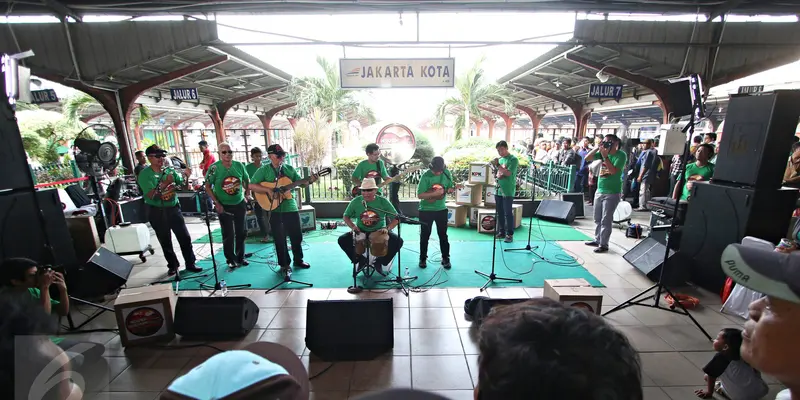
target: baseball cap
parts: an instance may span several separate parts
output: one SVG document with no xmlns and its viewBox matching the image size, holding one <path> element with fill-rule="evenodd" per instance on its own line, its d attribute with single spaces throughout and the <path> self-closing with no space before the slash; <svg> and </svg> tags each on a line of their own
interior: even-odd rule
<svg viewBox="0 0 800 400">
<path fill-rule="evenodd" d="M 279 156 L 279 157 L 285 155 L 286 153 L 282 148 L 281 146 L 277 144 L 272 144 L 274 145 L 270 145 L 267 149 L 267 154 L 273 154 Z"/>
<path fill-rule="evenodd" d="M 237 399 L 267 399 L 308 400 L 310 395 L 308 374 L 300 359 L 289 349 L 276 343 L 266 342 L 255 342 L 239 350 L 232 350 L 217 354 L 196 367 L 186 374 L 174 380 L 160 398 L 164 400 L 173 399 L 189 399 L 206 400 L 226 398 Z"/>
<path fill-rule="evenodd" d="M 437 156 L 432 158 L 430 165 L 430 169 L 437 171 L 441 171 L 444 170 L 445 166 L 445 162 L 443 158 L 439 156 Z"/>
<path fill-rule="evenodd" d="M 721 264 L 724 271 L 735 282 L 763 294 L 795 303 L 800 305 L 800 253 L 796 252 L 788 254 L 740 244 L 729 244 L 722 253 Z"/>
<path fill-rule="evenodd" d="M 154 144 L 146 148 L 145 153 L 147 156 L 163 154 L 167 154 L 167 151 L 162 149 L 157 145 Z"/>
</svg>

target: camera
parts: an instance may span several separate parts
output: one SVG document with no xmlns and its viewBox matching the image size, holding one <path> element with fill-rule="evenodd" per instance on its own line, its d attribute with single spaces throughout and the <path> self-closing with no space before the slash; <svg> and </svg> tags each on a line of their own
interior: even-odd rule
<svg viewBox="0 0 800 400">
<path fill-rule="evenodd" d="M 603 147 L 607 149 L 610 149 L 612 147 L 613 143 L 612 141 L 603 141 L 602 144 Z"/>
</svg>

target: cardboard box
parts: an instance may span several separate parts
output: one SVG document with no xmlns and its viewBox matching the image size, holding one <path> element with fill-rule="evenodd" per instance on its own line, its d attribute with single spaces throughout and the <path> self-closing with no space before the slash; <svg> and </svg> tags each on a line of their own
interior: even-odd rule
<svg viewBox="0 0 800 400">
<path fill-rule="evenodd" d="M 585 309 L 593 313 L 600 315 L 601 311 L 603 294 L 599 289 L 594 288 L 584 279 L 560 279 L 558 280 L 545 280 L 544 297 L 552 299 L 566 305 Z"/>
<path fill-rule="evenodd" d="M 144 287 L 122 290 L 115 301 L 114 308 L 121 341 L 123 346 L 127 346 L 172 340 L 175 336 L 173 325 L 174 316 L 177 299 L 171 283 Z"/>
<path fill-rule="evenodd" d="M 488 184 L 490 179 L 489 175 L 490 173 L 488 164 L 486 163 L 477 162 L 477 163 L 474 162 L 470 164 L 469 183 L 476 184 Z"/>
<path fill-rule="evenodd" d="M 477 205 L 481 203 L 482 189 L 482 185 L 478 184 L 471 184 L 467 183 L 469 184 L 464 184 L 456 190 L 456 204 L 461 205 Z"/>
<path fill-rule="evenodd" d="M 299 212 L 300 219 L 301 225 L 301 229 L 303 232 L 312 230 L 316 230 L 316 219 L 315 210 L 313 206 L 307 205 L 303 205 Z"/>
<path fill-rule="evenodd" d="M 466 224 L 467 210 L 467 206 L 463 206 L 450 202 L 446 203 L 448 214 L 448 226 L 458 227 L 462 226 Z"/>
<path fill-rule="evenodd" d="M 491 209 L 483 209 L 478 211 L 477 216 L 477 228 L 479 233 L 495 233 L 495 210 Z"/>
<path fill-rule="evenodd" d="M 513 204 L 512 207 L 513 212 L 515 221 L 515 229 L 520 227 L 522 225 L 523 209 L 523 205 L 521 204 Z"/>
<path fill-rule="evenodd" d="M 496 201 L 495 197 L 497 190 L 496 186 L 494 185 L 488 185 L 487 184 L 486 189 L 484 204 L 488 207 L 495 207 L 496 205 Z"/>
<path fill-rule="evenodd" d="M 469 226 L 472 227 L 477 227 L 478 223 L 478 213 L 481 211 L 488 211 L 493 212 L 494 210 L 478 205 L 480 206 L 474 206 L 469 208 Z"/>
</svg>

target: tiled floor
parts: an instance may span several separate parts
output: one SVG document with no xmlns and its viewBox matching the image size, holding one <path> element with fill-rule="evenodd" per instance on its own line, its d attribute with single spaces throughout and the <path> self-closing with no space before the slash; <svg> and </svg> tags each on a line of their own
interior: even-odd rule
<svg viewBox="0 0 800 400">
<path fill-rule="evenodd" d="M 358 298 L 394 298 L 395 347 L 391 353 L 372 361 L 338 363 L 311 382 L 312 399 L 335 400 L 353 398 L 365 393 L 391 387 L 411 387 L 436 392 L 452 399 L 472 399 L 472 390 L 477 381 L 475 333 L 463 315 L 463 301 L 480 293 L 477 288 L 434 289 L 405 296 L 394 290 L 381 293 L 364 292 Z M 693 391 L 703 385 L 702 367 L 712 355 L 711 345 L 686 317 L 643 307 L 622 310 L 608 316 L 608 321 L 629 337 L 641 356 L 645 400 L 695 399 Z M 112 333 L 81 334 L 77 338 L 106 344 L 111 380 L 104 392 L 93 396 L 100 399 L 153 400 L 174 379 L 216 352 L 209 347 L 198 347 L 170 350 L 155 348 L 123 348 L 117 335 Z M 344 289 L 313 289 L 266 293 L 262 290 L 232 291 L 230 295 L 250 297 L 261 309 L 256 328 L 239 342 L 214 342 L 215 347 L 231 350 L 256 341 L 269 341 L 283 344 L 300 356 L 313 376 L 331 364 L 311 358 L 304 343 L 306 299 L 356 299 Z M 624 237 L 624 231 L 614 230 L 610 253 L 597 255 L 580 242 L 559 242 L 561 246 L 583 261 L 585 267 L 604 283 L 604 312 L 653 284 L 620 257 L 636 242 Z M 703 305 L 692 313 L 712 336 L 721 328 L 739 326 L 744 322 L 736 317 L 719 314 L 720 301 L 718 296 L 686 287 L 680 292 L 699 296 Z M 158 250 L 146 263 L 135 266 L 128 287 L 144 285 L 163 277 L 166 270 L 165 263 Z M 536 297 L 542 295 L 542 288 L 490 288 L 487 293 L 492 297 Z M 106 313 L 85 328 L 90 329 L 117 327 L 112 314 Z M 204 235 L 207 227 L 196 220 L 187 219 L 192 237 Z M 577 228 L 591 232 L 594 226 L 589 219 L 577 220 Z M 209 255 L 209 245 L 194 245 L 199 258 Z M 770 378 L 772 399 L 781 386 Z M 181 296 L 200 296 L 208 292 L 186 291 Z M 637 212 L 637 220 L 646 216 Z M 177 339 L 173 344 L 186 344 Z"/>
</svg>

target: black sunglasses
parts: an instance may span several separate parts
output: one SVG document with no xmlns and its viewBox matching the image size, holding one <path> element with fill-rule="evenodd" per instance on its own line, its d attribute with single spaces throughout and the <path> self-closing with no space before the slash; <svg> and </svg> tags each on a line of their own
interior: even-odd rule
<svg viewBox="0 0 800 400">
<path fill-rule="evenodd" d="M 220 151 L 220 154 L 225 155 L 229 154 L 233 154 L 233 151 Z"/>
</svg>

